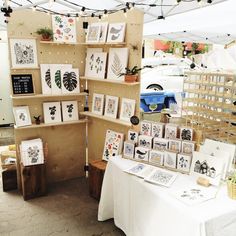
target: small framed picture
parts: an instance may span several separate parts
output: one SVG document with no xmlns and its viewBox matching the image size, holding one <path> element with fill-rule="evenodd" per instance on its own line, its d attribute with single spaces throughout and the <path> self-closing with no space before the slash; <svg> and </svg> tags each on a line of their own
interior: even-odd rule
<svg viewBox="0 0 236 236">
<path fill-rule="evenodd" d="M 142 121 L 141 120 L 140 134 L 144 135 L 148 135 L 151 136 L 152 127 L 152 123 L 149 121 L 144 121 L 146 120 Z"/>
<path fill-rule="evenodd" d="M 108 43 L 117 42 L 122 43 L 120 42 L 124 42 L 125 35 L 126 23 L 124 22 L 120 23 L 113 23 L 109 24 L 109 26 L 107 40 Z"/>
<path fill-rule="evenodd" d="M 168 139 L 173 139 L 177 138 L 178 126 L 173 124 L 166 124 L 165 129 L 165 138 Z"/>
<path fill-rule="evenodd" d="M 152 144 L 153 138 L 152 136 L 144 135 L 140 135 L 139 138 L 139 145 L 140 147 L 144 147 L 150 149 L 152 148 Z"/>
<path fill-rule="evenodd" d="M 100 37 L 100 33 L 101 27 L 100 23 L 93 23 L 89 24 L 86 37 L 86 43 L 95 43 L 99 42 Z"/>
<path fill-rule="evenodd" d="M 154 122 L 152 124 L 152 130 L 151 135 L 154 137 L 163 138 L 164 134 L 164 127 L 165 127 L 164 123 L 160 123 Z"/>
<path fill-rule="evenodd" d="M 138 132 L 133 130 L 129 130 L 128 133 L 128 137 L 126 138 L 130 141 L 135 142 L 133 143 L 138 143 L 139 132 L 138 134 Z"/>
<path fill-rule="evenodd" d="M 168 148 L 168 140 L 163 138 L 154 138 L 153 141 L 153 149 L 161 151 L 167 150 Z"/>
<path fill-rule="evenodd" d="M 125 141 L 124 144 L 123 155 L 125 158 L 129 158 L 133 159 L 134 157 L 135 143 L 134 143 L 130 141 Z"/>
<path fill-rule="evenodd" d="M 61 85 L 62 89 L 62 94 L 73 94 L 80 93 L 80 88 L 79 73 L 79 69 L 74 69 L 64 68 L 62 69 L 61 70 L 61 81 L 62 81 Z"/>
<path fill-rule="evenodd" d="M 136 147 L 135 150 L 135 158 L 136 160 L 147 161 L 149 160 L 149 149 L 142 147 Z"/>
<path fill-rule="evenodd" d="M 121 120 L 127 121 L 129 122 L 131 117 L 134 115 L 135 111 L 135 107 L 136 101 L 132 99 L 122 98 L 121 104 L 120 119 Z"/>
<path fill-rule="evenodd" d="M 118 107 L 118 103 L 119 99 L 118 97 L 106 95 L 105 109 L 105 113 L 104 115 L 108 117 L 115 118 L 117 118 Z"/>
<path fill-rule="evenodd" d="M 92 112 L 99 115 L 103 115 L 104 105 L 104 94 L 98 94 L 94 93 L 93 95 L 92 108 Z"/>
<path fill-rule="evenodd" d="M 74 121 L 79 120 L 78 111 L 78 105 L 77 101 L 62 101 L 62 109 L 63 121 Z"/>
<path fill-rule="evenodd" d="M 162 151 L 154 150 L 150 150 L 149 155 L 149 162 L 154 164 L 162 166 L 164 163 L 164 157 L 165 153 Z"/>
<path fill-rule="evenodd" d="M 177 159 L 177 153 L 175 152 L 169 151 L 165 151 L 164 160 L 164 166 L 167 167 L 176 169 Z"/>
<path fill-rule="evenodd" d="M 99 23 L 100 25 L 100 33 L 99 42 L 101 43 L 105 43 L 107 38 L 108 24 L 108 22 L 101 22 Z"/>
<path fill-rule="evenodd" d="M 192 154 L 194 152 L 195 148 L 195 142 L 187 141 L 182 141 L 182 146 L 181 150 L 182 148 L 182 153 L 187 154 Z"/>
<path fill-rule="evenodd" d="M 46 102 L 48 103 L 43 103 L 44 118 L 44 122 L 47 124 L 48 123 L 57 123 L 61 122 L 61 113 L 60 102 Z"/>
<path fill-rule="evenodd" d="M 191 128 L 185 127 L 181 127 L 180 130 L 180 139 L 190 141 L 194 140 L 193 139 L 193 129 Z"/>
<path fill-rule="evenodd" d="M 13 107 L 13 112 L 15 120 L 16 126 L 19 127 L 27 126 L 32 125 L 29 109 L 29 107 L 27 106 L 20 106 L 18 107 Z"/>
<path fill-rule="evenodd" d="M 169 150 L 177 152 L 181 152 L 181 140 L 175 139 L 170 139 L 169 141 L 168 148 Z"/>
<path fill-rule="evenodd" d="M 189 172 L 190 170 L 191 163 L 192 157 L 192 156 L 187 154 L 181 153 L 179 153 L 177 157 L 177 169 L 181 171 Z"/>
</svg>

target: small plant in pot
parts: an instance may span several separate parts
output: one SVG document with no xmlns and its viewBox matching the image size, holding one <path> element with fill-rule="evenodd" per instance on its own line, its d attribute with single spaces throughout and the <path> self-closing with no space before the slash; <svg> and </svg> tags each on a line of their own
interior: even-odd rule
<svg viewBox="0 0 236 236">
<path fill-rule="evenodd" d="M 52 29 L 45 27 L 43 28 L 39 28 L 36 32 L 37 34 L 42 36 L 42 41 L 51 41 L 53 36 L 53 32 Z"/>
<path fill-rule="evenodd" d="M 35 122 L 38 126 L 41 122 L 40 117 L 40 116 L 41 115 L 37 116 L 34 116 Z"/>
<path fill-rule="evenodd" d="M 236 200 L 236 170 L 234 171 L 232 171 L 228 174 L 227 179 L 228 195 L 231 198 L 235 200 Z"/>
</svg>

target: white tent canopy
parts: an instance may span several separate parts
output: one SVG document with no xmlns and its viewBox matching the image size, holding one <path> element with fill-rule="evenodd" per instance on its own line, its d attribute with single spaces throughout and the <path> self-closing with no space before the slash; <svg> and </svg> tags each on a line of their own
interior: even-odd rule
<svg viewBox="0 0 236 236">
<path fill-rule="evenodd" d="M 210 7 L 203 8 L 169 17 L 165 20 L 159 20 L 148 23 L 144 25 L 144 37 L 148 37 L 165 40 L 182 41 L 211 43 L 226 44 L 236 39 L 236 0 L 229 0 L 218 4 L 213 5 Z"/>
</svg>

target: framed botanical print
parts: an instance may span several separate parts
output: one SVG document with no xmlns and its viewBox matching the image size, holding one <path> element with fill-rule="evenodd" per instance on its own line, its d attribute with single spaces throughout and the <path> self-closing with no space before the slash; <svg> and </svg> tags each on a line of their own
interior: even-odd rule
<svg viewBox="0 0 236 236">
<path fill-rule="evenodd" d="M 182 150 L 181 148 L 182 152 L 183 153 L 188 154 L 192 154 L 194 152 L 195 148 L 195 142 L 188 141 L 184 141 L 183 139 L 182 144 Z"/>
<path fill-rule="evenodd" d="M 180 137 L 182 140 L 186 140 L 191 141 L 193 140 L 193 129 L 188 127 L 181 127 L 180 130 Z"/>
<path fill-rule="evenodd" d="M 181 171 L 189 172 L 190 170 L 191 163 L 192 157 L 192 156 L 187 154 L 181 153 L 180 152 L 177 156 L 177 169 Z"/>
<path fill-rule="evenodd" d="M 152 124 L 150 121 L 145 121 L 144 119 L 142 122 L 141 120 L 140 134 L 144 135 L 148 135 L 151 136 Z"/>
<path fill-rule="evenodd" d="M 181 140 L 175 139 L 170 139 L 169 141 L 168 148 L 169 146 L 169 150 L 177 152 L 181 152 Z"/>
<path fill-rule="evenodd" d="M 131 117 L 134 115 L 135 111 L 135 107 L 136 101 L 132 99 L 122 98 L 121 104 L 120 119 L 121 120 L 127 121 L 129 122 Z"/>
<path fill-rule="evenodd" d="M 178 126 L 173 124 L 166 124 L 165 129 L 165 138 L 168 139 L 173 139 L 177 138 Z"/>
<path fill-rule="evenodd" d="M 135 150 L 135 159 L 142 161 L 148 161 L 149 159 L 149 150 L 148 148 L 140 147 L 136 147 Z"/>
<path fill-rule="evenodd" d="M 162 166 L 164 163 L 164 155 L 165 155 L 164 151 L 152 150 L 150 150 L 149 155 L 149 162 L 154 164 Z"/>
<path fill-rule="evenodd" d="M 89 24 L 87 33 L 86 38 L 86 43 L 95 43 L 99 42 L 100 36 L 100 30 L 101 28 L 100 23 L 92 23 L 90 24 Z"/>
<path fill-rule="evenodd" d="M 34 39 L 24 39 L 10 38 L 9 43 L 10 41 L 10 47 L 11 57 L 12 67 L 13 69 L 24 68 L 34 68 L 38 67 L 37 53 L 36 40 Z"/>
<path fill-rule="evenodd" d="M 104 115 L 108 117 L 115 118 L 117 118 L 118 106 L 118 102 L 119 98 L 118 97 L 106 95 L 105 110 L 105 111 Z"/>
<path fill-rule="evenodd" d="M 62 94 L 73 94 L 80 93 L 80 89 L 79 74 L 79 69 L 72 69 L 66 68 L 68 69 L 63 68 L 61 71 L 61 78 Z"/>
<path fill-rule="evenodd" d="M 99 42 L 101 43 L 105 43 L 107 38 L 108 24 L 108 22 L 101 22 L 99 23 L 100 25 L 100 33 Z"/>
<path fill-rule="evenodd" d="M 177 160 L 177 154 L 176 152 L 166 151 L 165 150 L 164 162 L 164 166 L 175 169 L 176 168 Z"/>
<path fill-rule="evenodd" d="M 92 108 L 92 113 L 100 115 L 103 115 L 104 105 L 104 94 L 98 94 L 94 93 L 93 95 Z"/>
<path fill-rule="evenodd" d="M 19 127 L 27 126 L 32 125 L 29 109 L 29 107 L 27 106 L 19 106 L 17 107 L 13 107 L 13 112 L 15 120 L 16 126 Z"/>
<path fill-rule="evenodd" d="M 151 149 L 152 148 L 152 144 L 153 138 L 152 136 L 144 135 L 139 135 L 139 146 Z"/>
<path fill-rule="evenodd" d="M 153 122 L 152 123 L 152 130 L 151 135 L 154 137 L 163 138 L 164 130 L 165 125 L 163 123 Z"/>
<path fill-rule="evenodd" d="M 133 130 L 128 130 L 128 135 L 127 140 L 130 141 L 135 142 L 133 143 L 138 143 L 138 141 L 139 133 L 137 131 Z"/>
<path fill-rule="evenodd" d="M 41 81 L 42 90 L 42 94 L 47 95 L 53 94 L 52 93 L 52 84 L 51 79 L 50 64 L 40 64 Z"/>
<path fill-rule="evenodd" d="M 123 155 L 126 159 L 127 158 L 133 159 L 134 157 L 135 143 L 134 143 L 130 141 L 125 141 L 124 144 Z"/>
<path fill-rule="evenodd" d="M 123 23 L 110 23 L 109 26 L 107 40 L 108 43 L 123 42 L 124 42 L 125 35 L 126 23 L 122 22 Z"/>
<path fill-rule="evenodd" d="M 45 102 L 47 103 L 43 103 L 44 118 L 44 122 L 47 124 L 48 123 L 57 123 L 61 122 L 61 111 L 60 102 Z"/>
<path fill-rule="evenodd" d="M 167 150 L 168 149 L 168 145 L 169 143 L 167 139 L 161 138 L 154 138 L 153 141 L 153 149 L 161 151 Z"/>
<path fill-rule="evenodd" d="M 79 120 L 78 111 L 78 105 L 77 101 L 63 101 L 61 102 L 62 106 L 62 113 L 63 121 L 74 121 Z"/>
</svg>

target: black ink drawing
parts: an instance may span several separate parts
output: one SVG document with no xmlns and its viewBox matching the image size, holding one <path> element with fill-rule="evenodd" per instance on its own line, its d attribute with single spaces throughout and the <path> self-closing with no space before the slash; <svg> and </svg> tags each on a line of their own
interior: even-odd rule
<svg viewBox="0 0 236 236">
<path fill-rule="evenodd" d="M 139 136 L 138 132 L 137 132 L 133 130 L 129 130 L 128 133 L 128 140 L 133 142 L 136 143 L 138 142 L 138 134 Z"/>
<path fill-rule="evenodd" d="M 165 133 L 165 138 L 169 139 L 173 139 L 177 137 L 177 127 L 166 126 Z"/>
<path fill-rule="evenodd" d="M 16 60 L 16 64 L 25 65 L 29 64 L 33 64 L 35 63 L 34 59 L 35 57 L 34 52 L 33 45 L 21 43 L 19 42 L 20 43 L 15 43 L 14 47 L 14 51 Z"/>
<path fill-rule="evenodd" d="M 182 152 L 186 154 L 192 154 L 194 150 L 195 144 L 196 143 L 192 142 L 183 141 L 182 144 Z"/>
<path fill-rule="evenodd" d="M 25 113 L 24 114 L 23 112 L 19 114 L 19 118 L 21 121 L 25 121 L 27 117 Z"/>
<path fill-rule="evenodd" d="M 56 106 L 52 106 L 54 107 L 49 107 L 50 114 L 51 118 L 51 120 L 54 120 L 55 118 L 56 110 Z"/>
<path fill-rule="evenodd" d="M 163 138 L 154 138 L 153 143 L 153 149 L 161 151 L 167 150 L 168 148 L 168 140 L 167 140 Z"/>
<path fill-rule="evenodd" d="M 143 171 L 146 166 L 143 164 L 138 164 L 134 166 L 126 171 L 127 172 L 132 174 L 136 174 L 142 171 L 142 169 Z"/>
<path fill-rule="evenodd" d="M 139 146 L 151 149 L 152 147 L 152 138 L 151 136 L 141 135 L 139 137 Z"/>
<path fill-rule="evenodd" d="M 182 140 L 186 140 L 191 141 L 192 139 L 193 130 L 191 129 L 186 128 L 182 128 L 181 131 L 181 135 L 180 135 Z"/>
<path fill-rule="evenodd" d="M 67 110 L 69 118 L 70 117 L 72 117 L 72 113 L 74 108 L 73 105 L 74 104 L 71 104 L 67 105 Z"/>
<path fill-rule="evenodd" d="M 202 198 L 205 196 L 202 194 L 200 189 L 191 189 L 188 191 L 183 191 L 183 194 L 182 192 L 181 198 L 188 198 L 188 200 L 193 201 L 198 200 L 196 199 Z"/>
<path fill-rule="evenodd" d="M 65 72 L 63 75 L 63 84 L 66 90 L 70 91 L 70 92 L 75 90 L 77 87 L 78 82 L 77 80 L 77 76 L 75 72 Z"/>
<path fill-rule="evenodd" d="M 191 161 L 192 157 L 190 155 L 178 154 L 177 161 L 177 169 L 184 171 L 185 171 L 189 172 L 190 168 Z"/>
<path fill-rule="evenodd" d="M 39 151 L 40 153 L 38 146 L 32 146 L 34 147 L 29 147 L 27 150 L 29 160 L 30 158 L 31 163 L 35 163 L 33 164 L 37 163 L 39 156 Z"/>
<path fill-rule="evenodd" d="M 152 124 L 152 136 L 154 137 L 158 137 L 162 138 L 162 132 L 163 126 L 158 124 Z"/>
<path fill-rule="evenodd" d="M 207 176 L 211 178 L 215 178 L 216 176 L 216 170 L 214 166 L 210 166 L 207 162 L 207 161 L 200 162 L 198 159 L 194 164 L 194 172 L 202 174 Z"/>
<path fill-rule="evenodd" d="M 50 69 L 48 69 L 45 74 L 45 81 L 49 88 L 53 87 L 51 85 L 51 80 Z"/>
<path fill-rule="evenodd" d="M 141 147 L 136 147 L 135 150 L 135 159 L 143 160 L 148 161 L 149 153 L 149 149 Z"/>
</svg>

